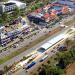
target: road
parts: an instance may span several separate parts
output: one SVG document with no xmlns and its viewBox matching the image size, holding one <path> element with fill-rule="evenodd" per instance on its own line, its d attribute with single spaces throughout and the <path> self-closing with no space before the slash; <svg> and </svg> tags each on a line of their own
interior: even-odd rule
<svg viewBox="0 0 75 75">
<path fill-rule="evenodd" d="M 63 30 L 59 33 L 58 33 L 55 35 L 46 40 L 46 42 L 51 39 L 51 38 L 56 36 L 57 35 L 61 33 L 63 33 L 64 30 Z M 41 57 L 42 56 L 38 56 L 35 60 L 38 61 L 36 59 L 37 59 Z M 20 74 L 20 75 L 22 74 L 21 73 L 22 73 L 26 72 L 24 71 L 25 72 L 22 71 Z M 52 54 L 53 53 L 48 54 L 51 56 Z M 19 74 L 15 74 L 15 75 L 19 75 Z M 23 74 L 21 75 L 25 75 Z M 66 31 L 66 28 L 65 29 Z M 51 49 L 50 48 L 50 50 L 51 50 Z M 39 60 L 40 60 L 41 59 L 39 59 Z"/>
<path fill-rule="evenodd" d="M 53 36 L 54 38 L 56 34 L 51 37 L 38 44 L 32 48 L 26 51 L 15 57 L 1 65 L 0 64 L 0 69 L 4 69 L 3 68 L 4 65 L 8 65 L 9 63 L 9 65 L 13 64 L 13 63 L 18 61 L 24 57 L 22 56 L 25 56 L 31 52 L 35 50 L 37 49 L 35 48 L 37 48 L 48 40 L 52 38 Z M 63 32 L 64 30 L 60 31 L 62 32 L 56 33 L 58 34 Z M 41 35 L 42 34 L 40 30 L 40 34 L 38 34 Z M 64 29 L 66 30 L 67 29 L 69 28 Z M 24 45 L 23 43 L 23 45 L 22 48 Z M 58 25 L 58 24 L 57 23 L 57 25 Z M 53 26 L 53 28 L 54 28 L 54 27 Z M 44 32 L 44 34 L 45 34 L 45 33 Z M 29 40 L 29 39 L 28 38 L 28 40 Z M 37 36 L 38 36 L 38 35 L 37 35 Z"/>
<path fill-rule="evenodd" d="M 34 72 L 34 68 L 36 72 L 38 68 L 38 67 L 42 65 L 41 64 L 47 61 L 50 57 L 54 55 L 58 52 L 59 52 L 57 49 L 59 43 L 60 45 L 60 46 L 64 43 L 65 39 L 69 37 L 70 38 L 71 36 L 72 38 L 74 34 L 71 34 L 70 37 L 67 33 L 65 38 L 54 45 L 42 54 L 36 57 L 36 59 L 32 60 L 38 63 L 31 68 L 27 70 L 29 71 L 27 72 L 26 73 L 25 69 L 21 69 L 21 70 L 11 75 L 34 75 L 30 73 L 33 73 L 31 72 L 35 73 Z M 46 52 L 48 56 L 48 58 L 46 60 L 41 63 L 39 61 L 45 54 Z M 52 48 L 56 47 L 55 48 L 55 49 Z M 51 52 L 52 51 L 54 52 Z"/>
<path fill-rule="evenodd" d="M 59 23 L 56 24 L 56 25 L 49 29 L 44 29 L 36 30 L 33 32 L 28 34 L 27 36 L 22 36 L 26 39 L 23 40 L 25 41 L 17 43 L 20 45 L 16 48 L 11 47 L 13 48 L 8 48 L 8 50 L 1 51 L 3 52 L 1 53 L 0 54 L 0 58 L 4 57 L 4 56 L 8 55 L 13 52 L 27 45 L 28 44 L 41 36 L 45 35 L 47 32 L 52 30 L 58 26 L 59 26 Z M 37 35 L 35 36 L 30 37 L 29 39 L 25 38 L 25 37 L 26 37 L 34 33 L 34 32 L 37 33 Z M 68 19 L 68 20 L 72 19 L 72 15 L 69 19 L 67 17 L 66 20 Z M 18 40 L 20 39 L 15 39 L 15 41 L 14 42 L 20 41 Z M 65 20 L 65 19 L 61 20 L 63 21 L 62 24 Z M 13 43 L 12 41 L 11 45 Z M 39 32 L 40 33 L 38 33 L 38 32 Z M 44 34 L 44 32 L 45 32 L 45 33 Z"/>
<path fill-rule="evenodd" d="M 10 62 L 10 63 L 8 63 L 10 66 L 13 63 L 17 61 L 18 61 L 23 58 L 22 57 L 30 53 L 31 52 L 36 49 L 35 48 L 39 47 L 41 45 L 41 43 L 38 46 L 37 45 L 34 47 L 24 52 L 24 53 L 20 54 L 20 56 L 19 55 L 14 58 L 13 58 L 13 60 L 10 60 L 8 62 Z M 40 31 L 40 33 L 38 33 L 38 35 L 37 35 L 35 37 L 34 36 L 30 38 L 30 40 L 28 39 L 28 41 L 26 40 L 27 42 L 29 41 L 30 42 L 30 40 L 32 41 L 35 40 L 36 38 L 39 38 L 39 36 L 45 35 L 47 33 L 51 30 L 55 29 L 56 28 L 58 27 L 58 25 L 53 28 L 50 29 L 46 29 L 46 28 L 42 29 L 42 31 Z M 21 47 L 25 46 L 25 44 L 26 42 L 25 41 L 21 43 L 20 46 L 18 47 L 18 50 Z M 2 67 L 5 65 L 4 63 L 3 66 L 2 65 L 0 65 L 0 69 L 2 69 Z M 12 52 L 13 50 L 17 50 L 17 49 L 12 49 Z M 5 56 L 7 53 L 5 53 Z M 7 65 L 7 62 L 6 62 L 6 65 Z M 33 40 L 31 40 L 32 38 Z M 2 56 L 4 56 L 4 54 Z M 21 45 L 23 45 L 21 46 Z M 13 62 L 11 63 L 11 62 Z M 42 35 L 41 34 L 42 34 Z M 47 40 L 46 40 L 47 41 Z M 9 52 L 9 51 L 8 51 Z"/>
<path fill-rule="evenodd" d="M 35 48 L 37 48 L 42 44 L 44 43 L 51 38 L 51 37 L 38 44 L 32 48 L 31 48 L 28 50 L 27 50 L 19 55 L 15 57 L 1 65 L 0 66 L 1 69 L 4 65 L 10 64 L 9 65 L 13 64 L 13 63 L 18 61 L 22 59 L 24 55 L 25 56 L 28 55 L 30 53 L 35 50 L 37 49 Z"/>
<path fill-rule="evenodd" d="M 20 71 L 13 74 L 11 75 L 29 75 L 32 74 L 30 73 L 34 71 L 34 69 L 35 69 L 43 63 L 42 61 L 42 63 L 38 61 L 45 55 L 46 52 L 48 56 L 48 58 L 49 58 L 58 52 L 57 49 L 52 49 L 55 47 L 57 48 L 58 44 L 62 43 L 64 39 L 63 40 L 54 45 L 42 54 L 36 57 L 36 59 L 32 60 L 38 63 L 37 64 L 31 68 L 27 70 L 29 71 L 26 73 L 24 72 L 27 72 L 23 69 L 20 70 Z M 52 51 L 54 51 L 54 53 L 50 51 L 54 50 Z M 45 61 L 46 61 L 46 60 L 45 59 Z"/>
<path fill-rule="evenodd" d="M 26 38 L 25 37 L 29 36 L 30 34 L 31 36 L 31 33 L 27 35 L 28 36 L 23 37 L 25 38 L 24 40 L 25 41 L 17 43 L 20 45 L 18 47 L 14 48 L 13 47 L 7 50 L 2 52 L 1 54 L 0 52 L 0 58 L 1 58 L 17 50 L 27 45 L 31 42 L 46 34 L 50 31 L 51 31 L 55 28 L 58 27 L 58 23 L 55 27 L 48 29 L 44 28 L 36 31 L 34 32 L 32 32 L 32 35 L 34 33 L 38 34 L 36 35 L 33 35 L 33 36 L 27 39 L 28 38 Z M 40 33 L 38 33 L 38 32 L 39 32 Z M 16 41 L 16 40 L 15 39 L 15 41 Z"/>
</svg>

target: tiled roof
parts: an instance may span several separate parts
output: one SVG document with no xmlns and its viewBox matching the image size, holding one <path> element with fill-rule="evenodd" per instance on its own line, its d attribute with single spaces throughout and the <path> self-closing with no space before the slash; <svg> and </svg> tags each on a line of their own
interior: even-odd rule
<svg viewBox="0 0 75 75">
<path fill-rule="evenodd" d="M 44 14 L 44 18 L 47 19 L 47 18 L 51 16 L 49 15 L 51 14 L 48 13 Z"/>
<path fill-rule="evenodd" d="M 33 12 L 40 13 L 42 10 L 42 8 L 40 8 L 36 10 Z"/>
<path fill-rule="evenodd" d="M 49 4 L 44 6 L 44 7 L 38 9 L 31 13 L 29 13 L 33 16 L 34 14 L 34 16 L 42 18 L 46 20 L 49 19 L 47 20 L 51 19 L 50 20 L 54 18 L 57 14 L 57 13 L 62 12 L 63 6 L 64 6 L 66 5 L 62 5 L 58 3 L 52 3 L 54 4 Z"/>
</svg>

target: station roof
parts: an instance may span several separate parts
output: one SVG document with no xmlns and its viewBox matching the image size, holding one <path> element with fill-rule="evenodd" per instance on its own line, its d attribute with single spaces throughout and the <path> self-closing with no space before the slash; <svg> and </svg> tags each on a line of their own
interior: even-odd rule
<svg viewBox="0 0 75 75">
<path fill-rule="evenodd" d="M 53 45 L 59 41 L 64 38 L 64 34 L 59 34 L 59 35 L 55 37 L 48 41 L 46 42 L 48 43 L 42 44 L 44 45 L 40 46 L 46 50 Z"/>
<path fill-rule="evenodd" d="M 46 43 L 42 45 L 41 48 L 44 48 L 45 50 L 49 48 L 52 44 L 48 43 Z"/>
</svg>

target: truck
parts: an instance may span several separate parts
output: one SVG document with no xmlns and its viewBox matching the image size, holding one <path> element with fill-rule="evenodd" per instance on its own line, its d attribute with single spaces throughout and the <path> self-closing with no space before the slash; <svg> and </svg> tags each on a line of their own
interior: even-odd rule
<svg viewBox="0 0 75 75">
<path fill-rule="evenodd" d="M 32 63 L 28 65 L 25 69 L 27 70 L 36 64 L 36 62 L 34 60 Z"/>
<path fill-rule="evenodd" d="M 39 62 L 41 62 L 45 60 L 48 56 L 49 55 L 45 55 L 44 57 L 39 60 Z"/>
</svg>

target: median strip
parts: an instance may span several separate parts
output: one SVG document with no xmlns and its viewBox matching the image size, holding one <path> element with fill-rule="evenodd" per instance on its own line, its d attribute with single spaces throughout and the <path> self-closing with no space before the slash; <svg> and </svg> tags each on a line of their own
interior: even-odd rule
<svg viewBox="0 0 75 75">
<path fill-rule="evenodd" d="M 31 48 L 41 42 L 48 38 L 54 34 L 60 31 L 62 29 L 59 27 L 53 30 L 53 31 L 46 34 L 47 35 L 42 36 L 35 40 L 30 44 L 22 48 L 21 48 L 16 51 L 15 51 L 8 55 L 0 59 L 0 64 L 2 64 L 16 56 L 20 54 L 26 50 L 27 50 Z"/>
</svg>

